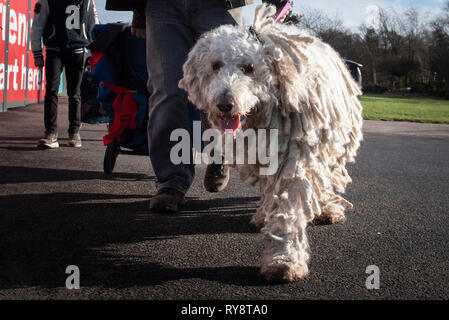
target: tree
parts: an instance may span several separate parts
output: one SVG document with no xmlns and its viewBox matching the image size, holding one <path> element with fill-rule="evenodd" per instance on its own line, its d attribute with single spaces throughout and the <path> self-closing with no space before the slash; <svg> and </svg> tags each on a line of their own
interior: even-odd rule
<svg viewBox="0 0 449 320">
<path fill-rule="evenodd" d="M 431 25 L 432 29 L 431 36 L 431 42 L 429 46 L 430 56 L 431 71 L 436 88 L 438 94 L 449 96 L 449 62 L 447 57 L 449 56 L 449 0 L 445 6 L 442 15 L 433 21 Z"/>
<path fill-rule="evenodd" d="M 287 21 L 300 27 L 310 30 L 324 41 L 332 46 L 344 58 L 356 61 L 364 65 L 362 72 L 366 85 L 379 85 L 393 90 L 411 87 L 415 91 L 431 90 L 435 89 L 441 93 L 449 92 L 449 1 L 446 1 L 441 14 L 430 22 L 425 16 L 425 12 L 415 8 L 411 8 L 399 13 L 390 8 L 379 8 L 376 24 L 370 26 L 362 25 L 356 33 L 344 27 L 342 20 L 337 16 L 331 17 L 320 10 L 306 7 L 296 8 L 296 12 L 289 15 Z"/>
</svg>

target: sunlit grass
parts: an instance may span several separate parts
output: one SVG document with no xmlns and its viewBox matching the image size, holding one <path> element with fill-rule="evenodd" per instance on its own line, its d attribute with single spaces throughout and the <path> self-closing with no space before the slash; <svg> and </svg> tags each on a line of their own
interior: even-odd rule
<svg viewBox="0 0 449 320">
<path fill-rule="evenodd" d="M 373 95 L 367 94 L 362 97 L 362 104 L 364 108 L 363 113 L 364 119 L 375 120 L 392 120 L 413 121 L 429 123 L 449 123 L 449 100 L 439 99 L 426 97 L 414 96 L 388 95 Z"/>
</svg>

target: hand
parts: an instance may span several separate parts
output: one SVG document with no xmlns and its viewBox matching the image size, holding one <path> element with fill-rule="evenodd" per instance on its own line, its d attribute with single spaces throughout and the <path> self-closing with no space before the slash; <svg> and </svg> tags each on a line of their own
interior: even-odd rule
<svg viewBox="0 0 449 320">
<path fill-rule="evenodd" d="M 145 38 L 146 36 L 146 30 L 143 28 L 136 28 L 132 27 L 131 30 L 131 34 L 136 37 L 139 38 Z"/>
<path fill-rule="evenodd" d="M 287 17 L 291 10 L 291 7 L 278 21 L 279 23 L 283 23 Z"/>
<path fill-rule="evenodd" d="M 35 57 L 34 59 L 34 63 L 36 67 L 40 68 L 44 67 L 44 60 L 42 56 L 40 57 Z"/>
<path fill-rule="evenodd" d="M 287 16 L 288 16 L 292 9 L 292 7 L 291 7 L 287 10 L 289 11 L 286 11 L 284 15 L 280 17 L 281 18 L 277 21 L 280 23 L 283 23 L 285 20 Z M 282 8 L 279 9 L 276 14 L 275 17 L 277 17 L 280 13 L 281 12 L 283 7 L 284 7 L 283 5 Z M 291 1 L 287 0 L 286 2 L 290 2 Z M 285 5 L 285 3 L 283 4 Z"/>
</svg>

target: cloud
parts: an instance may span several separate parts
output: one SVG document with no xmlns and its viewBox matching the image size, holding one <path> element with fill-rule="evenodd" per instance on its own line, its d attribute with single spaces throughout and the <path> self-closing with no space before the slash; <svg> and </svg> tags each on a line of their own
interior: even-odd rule
<svg viewBox="0 0 449 320">
<path fill-rule="evenodd" d="M 368 28 L 370 28 L 377 29 L 379 25 L 380 21 L 379 20 L 380 8 L 376 5 L 370 5 L 366 7 L 365 12 L 366 17 L 365 19 L 365 23 Z"/>
</svg>

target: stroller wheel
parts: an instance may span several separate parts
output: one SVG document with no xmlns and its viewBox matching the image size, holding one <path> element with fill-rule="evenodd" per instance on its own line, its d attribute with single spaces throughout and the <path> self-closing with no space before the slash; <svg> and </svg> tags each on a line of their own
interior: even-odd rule
<svg viewBox="0 0 449 320">
<path fill-rule="evenodd" d="M 104 161 L 104 172 L 107 174 L 111 174 L 114 168 L 116 161 L 117 158 L 121 150 L 120 151 L 120 146 L 119 142 L 115 140 L 109 144 L 108 144 L 105 152 Z"/>
</svg>

